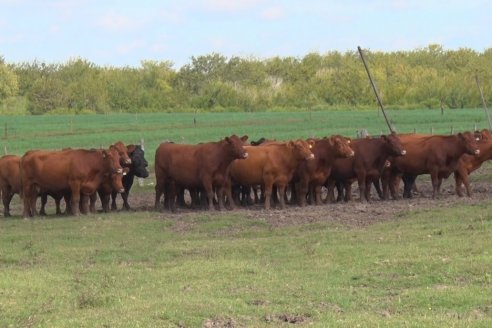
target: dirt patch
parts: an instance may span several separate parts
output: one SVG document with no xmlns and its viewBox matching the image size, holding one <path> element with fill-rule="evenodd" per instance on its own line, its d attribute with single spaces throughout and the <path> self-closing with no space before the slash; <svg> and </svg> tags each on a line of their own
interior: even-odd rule
<svg viewBox="0 0 492 328">
<path fill-rule="evenodd" d="M 420 192 L 411 199 L 406 199 L 383 201 L 379 200 L 373 190 L 372 201 L 363 203 L 359 202 L 357 183 L 352 188 L 353 201 L 347 203 L 343 202 L 318 206 L 310 205 L 302 208 L 295 205 L 287 205 L 284 210 L 274 209 L 265 212 L 262 205 L 253 205 L 246 207 L 241 207 L 234 211 L 225 210 L 220 213 L 232 213 L 253 220 L 261 220 L 273 227 L 279 227 L 301 225 L 320 222 L 332 222 L 353 227 L 363 227 L 384 221 L 393 220 L 408 213 L 425 209 L 447 208 L 462 205 L 477 205 L 489 200 L 492 193 L 492 164 L 486 164 L 472 175 L 473 198 L 455 196 L 453 178 L 443 181 L 442 194 L 438 199 L 431 199 L 432 187 L 428 176 L 422 176 L 417 179 L 417 185 Z M 180 233 L 185 233 L 195 229 L 197 213 L 206 213 L 212 215 L 219 213 L 201 209 L 181 208 L 174 214 L 166 210 L 156 213 L 157 217 L 164 220 L 169 220 L 173 222 L 173 231 Z M 153 211 L 155 196 L 153 189 L 135 185 L 130 194 L 129 201 L 133 211 Z M 15 215 L 21 215 L 22 211 L 18 197 L 14 197 L 11 211 Z M 48 213 L 54 213 L 54 202 L 49 197 Z M 117 202 L 120 212 L 122 205 L 122 199 L 118 197 Z M 148 186 L 154 182 L 150 178 L 144 183 Z M 99 201 L 96 208 L 100 208 Z M 468 228 L 473 229 L 473 225 Z"/>
<path fill-rule="evenodd" d="M 216 317 L 217 318 L 209 319 L 205 320 L 203 324 L 203 328 L 228 328 L 243 327 L 243 326 L 239 324 L 233 319 L 232 318 Z"/>
</svg>

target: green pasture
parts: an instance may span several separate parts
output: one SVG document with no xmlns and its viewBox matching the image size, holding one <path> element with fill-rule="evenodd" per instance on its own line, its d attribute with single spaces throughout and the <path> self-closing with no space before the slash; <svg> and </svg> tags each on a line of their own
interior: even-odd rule
<svg viewBox="0 0 492 328">
<path fill-rule="evenodd" d="M 200 212 L 178 216 L 165 213 L 148 212 L 24 220 L 17 218 L 0 220 L 0 327 L 284 327 L 291 326 L 328 327 L 491 327 L 492 319 L 492 201 L 473 206 L 457 205 L 448 208 L 403 212 L 389 221 L 362 228 L 323 220 L 317 223 L 275 227 L 266 218 L 283 212 L 260 212 L 254 218 L 244 211 L 220 213 Z"/>
<path fill-rule="evenodd" d="M 254 141 L 262 137 L 280 140 L 297 138 L 320 137 L 335 134 L 355 137 L 358 130 L 365 129 L 371 134 L 387 133 L 388 129 L 381 114 L 377 110 L 357 111 L 284 112 L 216 113 L 184 113 L 134 114 L 82 115 L 76 116 L 66 115 L 46 116 L 0 116 L 0 133 L 2 152 L 20 155 L 31 149 L 59 149 L 67 147 L 95 148 L 106 147 L 119 140 L 128 143 L 138 143 L 144 140 L 149 162 L 153 163 L 154 151 L 160 142 L 167 140 L 182 143 L 193 143 L 215 141 L 232 134 L 247 135 Z M 443 134 L 474 129 L 474 127 L 483 128 L 487 126 L 483 109 L 446 110 L 443 115 L 437 110 L 418 109 L 420 110 L 388 110 L 388 114 L 393 125 L 398 132 L 438 133 Z"/>
</svg>

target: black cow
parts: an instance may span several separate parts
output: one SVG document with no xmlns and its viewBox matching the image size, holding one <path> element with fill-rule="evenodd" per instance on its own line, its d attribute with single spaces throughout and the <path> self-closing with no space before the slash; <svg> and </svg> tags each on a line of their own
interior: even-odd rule
<svg viewBox="0 0 492 328">
<path fill-rule="evenodd" d="M 144 151 L 140 145 L 127 145 L 128 153 L 132 163 L 128 167 L 129 171 L 123 177 L 122 182 L 124 187 L 124 191 L 121 195 L 123 200 L 123 209 L 130 210 L 131 208 L 128 202 L 128 197 L 129 193 L 134 181 L 134 177 L 145 178 L 149 177 L 149 173 L 147 169 L 148 165 L 147 161 L 144 157 Z M 111 194 L 112 200 L 111 209 L 116 211 L 117 207 L 116 202 L 117 192 L 113 190 Z"/>
</svg>

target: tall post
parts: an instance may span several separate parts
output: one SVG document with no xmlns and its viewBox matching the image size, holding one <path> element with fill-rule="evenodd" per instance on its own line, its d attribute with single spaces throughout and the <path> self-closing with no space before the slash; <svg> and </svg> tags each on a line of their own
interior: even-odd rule
<svg viewBox="0 0 492 328">
<path fill-rule="evenodd" d="M 376 97 L 386 122 L 391 133 L 395 132 L 391 126 L 391 124 L 390 124 L 387 116 L 380 96 L 377 88 L 370 71 L 363 55 L 363 54 L 362 50 L 360 46 L 358 46 L 358 50 L 369 78 L 371 84 Z"/>
<path fill-rule="evenodd" d="M 489 130 L 490 128 L 492 131 L 492 124 L 489 112 L 485 101 L 480 83 L 478 76 L 476 73 L 475 78 L 477 85 L 480 94 L 483 107 L 486 114 L 489 126 Z"/>
<path fill-rule="evenodd" d="M 138 177 L 137 180 L 139 186 L 142 187 L 144 186 L 144 179 L 140 177 Z M 145 149 L 144 142 L 144 138 L 142 137 L 140 141 L 140 145 L 142 150 L 144 151 Z"/>
</svg>

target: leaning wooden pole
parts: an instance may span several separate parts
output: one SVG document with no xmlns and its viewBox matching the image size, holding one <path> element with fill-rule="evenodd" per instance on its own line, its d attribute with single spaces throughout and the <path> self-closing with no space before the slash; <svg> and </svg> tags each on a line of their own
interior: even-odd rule
<svg viewBox="0 0 492 328">
<path fill-rule="evenodd" d="M 476 73 L 475 78 L 476 82 L 478 87 L 481 98 L 482 104 L 488 120 L 489 128 L 490 129 L 492 130 L 492 124 L 489 112 L 485 101 L 480 83 L 479 79 L 477 74 Z"/>
<path fill-rule="evenodd" d="M 387 116 L 380 96 L 377 88 L 374 81 L 367 64 L 363 55 L 363 54 L 362 50 L 360 46 L 358 46 L 358 50 L 363 63 L 367 73 L 374 92 L 376 96 L 379 105 L 381 109 L 386 122 L 391 133 L 395 132 L 392 127 L 389 121 Z"/>
</svg>

